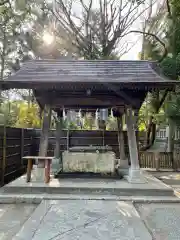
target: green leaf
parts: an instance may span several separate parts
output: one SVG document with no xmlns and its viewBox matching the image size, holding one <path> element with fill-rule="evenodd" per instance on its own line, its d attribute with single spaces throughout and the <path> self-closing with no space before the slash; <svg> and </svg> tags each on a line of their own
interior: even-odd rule
<svg viewBox="0 0 180 240">
<path fill-rule="evenodd" d="M 4 13 L 5 12 L 6 8 L 5 6 L 0 6 L 0 14 Z"/>
<path fill-rule="evenodd" d="M 28 0 L 16 0 L 15 4 L 16 10 L 24 11 L 26 9 L 27 1 Z"/>
</svg>

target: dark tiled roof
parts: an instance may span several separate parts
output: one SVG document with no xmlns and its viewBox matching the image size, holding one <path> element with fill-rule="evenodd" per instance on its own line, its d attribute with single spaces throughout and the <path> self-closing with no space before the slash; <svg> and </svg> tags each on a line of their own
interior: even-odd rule
<svg viewBox="0 0 180 240">
<path fill-rule="evenodd" d="M 163 83 L 171 81 L 159 75 L 155 70 L 157 67 L 154 68 L 154 63 L 147 61 L 133 61 L 99 60 L 90 61 L 88 60 L 35 60 L 24 63 L 20 70 L 15 74 L 4 80 L 10 83 L 11 82 L 19 82 L 23 83 L 27 82 L 38 83 L 52 82 L 56 83 L 67 82 L 100 82 L 129 83 L 133 82 L 140 83 Z"/>
</svg>

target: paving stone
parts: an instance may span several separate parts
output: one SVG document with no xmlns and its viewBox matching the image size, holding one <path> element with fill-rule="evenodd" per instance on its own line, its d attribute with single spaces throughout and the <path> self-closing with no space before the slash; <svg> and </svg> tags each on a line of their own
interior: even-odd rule
<svg viewBox="0 0 180 240">
<path fill-rule="evenodd" d="M 29 219 L 14 239 L 29 240 L 29 239 L 36 240 L 50 240 L 67 239 L 92 240 L 96 239 L 113 240 L 119 239 L 124 240 L 142 240 L 140 239 L 152 240 L 151 236 L 142 222 L 137 212 L 132 203 L 119 201 L 111 201 L 79 200 L 75 201 L 71 200 L 56 200 L 54 201 L 43 201 L 39 206 L 34 213 L 34 216 Z"/>
<path fill-rule="evenodd" d="M 137 204 L 135 205 L 142 218 L 146 224 L 146 225 L 156 240 L 179 240 L 180 238 L 180 205 L 178 204 L 166 204 L 158 203 L 160 204 L 154 203 L 150 203 L 152 204 Z"/>
<path fill-rule="evenodd" d="M 52 206 L 48 204 L 50 203 L 46 201 L 43 201 L 42 203 L 38 205 L 38 206 L 35 210 L 31 215 L 29 219 L 24 224 L 20 231 L 13 237 L 13 240 L 32 240 L 34 235 L 41 223 L 44 217 L 48 211 L 49 207 L 51 207 Z"/>
<path fill-rule="evenodd" d="M 0 239 L 3 240 L 8 240 L 12 239 L 14 235 L 18 232 L 24 223 L 29 217 L 36 207 L 36 205 L 20 204 L 0 204 Z"/>
</svg>

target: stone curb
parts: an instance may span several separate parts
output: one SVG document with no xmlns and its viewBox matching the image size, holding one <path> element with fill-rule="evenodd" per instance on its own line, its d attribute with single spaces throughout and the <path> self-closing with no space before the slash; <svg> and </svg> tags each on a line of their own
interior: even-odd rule
<svg viewBox="0 0 180 240">
<path fill-rule="evenodd" d="M 40 204 L 43 200 L 47 200 L 51 201 L 55 200 L 94 200 L 115 201 L 129 201 L 135 203 L 180 203 L 180 198 L 175 197 L 151 197 L 137 196 L 139 197 L 134 196 L 128 197 L 130 196 L 119 196 L 121 197 L 115 196 L 106 196 L 84 195 L 78 196 L 80 195 L 54 195 L 50 194 L 42 195 L 32 195 L 28 194 L 24 195 L 4 194 L 0 196 L 0 204 L 12 204 L 19 203 L 36 204 Z"/>
</svg>

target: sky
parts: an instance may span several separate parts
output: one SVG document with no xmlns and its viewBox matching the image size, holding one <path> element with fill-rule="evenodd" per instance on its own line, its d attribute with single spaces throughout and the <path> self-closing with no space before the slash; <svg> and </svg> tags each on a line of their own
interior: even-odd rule
<svg viewBox="0 0 180 240">
<path fill-rule="evenodd" d="M 126 54 L 121 57 L 122 60 L 138 60 L 138 55 L 141 50 L 142 46 L 142 37 L 138 35 L 134 34 L 133 33 L 133 37 L 132 34 L 130 37 L 130 34 L 128 38 L 127 36 L 127 41 L 131 42 L 130 43 L 130 47 L 131 45 L 132 47 Z"/>
</svg>

